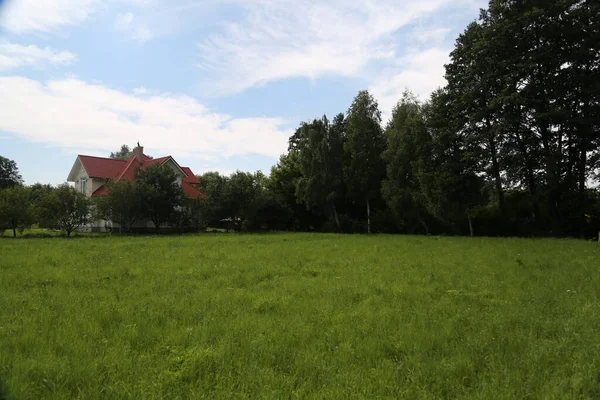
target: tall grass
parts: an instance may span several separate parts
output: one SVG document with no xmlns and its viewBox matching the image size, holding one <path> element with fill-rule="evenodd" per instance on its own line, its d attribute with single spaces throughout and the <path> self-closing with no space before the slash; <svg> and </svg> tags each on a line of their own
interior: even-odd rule
<svg viewBox="0 0 600 400">
<path fill-rule="evenodd" d="M 6 399 L 185 398 L 395 398 L 418 399 L 459 398 L 490 399 L 528 398 L 543 399 L 600 399 L 600 245 L 583 241 L 430 237 L 279 234 L 275 235 L 222 235 L 62 239 L 0 240 L 0 385 Z"/>
</svg>

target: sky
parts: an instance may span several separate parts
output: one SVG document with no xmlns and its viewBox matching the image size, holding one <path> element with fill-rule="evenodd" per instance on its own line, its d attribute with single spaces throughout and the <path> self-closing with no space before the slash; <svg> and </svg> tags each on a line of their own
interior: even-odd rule
<svg viewBox="0 0 600 400">
<path fill-rule="evenodd" d="M 486 5 L 486 0 L 199 0 L 0 0 L 0 155 L 15 160 L 26 184 L 43 183 L 59 184 L 64 182 L 78 154 L 107 156 L 123 144 L 134 145 L 138 141 L 150 156 L 172 155 L 180 165 L 189 166 L 197 174 L 212 170 L 227 174 L 239 170 L 268 172 L 287 148 L 287 139 L 301 122 L 345 112 L 359 90 L 368 89 L 378 101 L 385 123 L 404 90 L 409 89 L 425 101 L 433 90 L 445 84 L 444 69 L 456 38 Z"/>
</svg>

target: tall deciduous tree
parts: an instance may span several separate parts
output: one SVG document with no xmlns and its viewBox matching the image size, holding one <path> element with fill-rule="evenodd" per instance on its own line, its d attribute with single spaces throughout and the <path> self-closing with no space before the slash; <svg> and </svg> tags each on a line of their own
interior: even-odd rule
<svg viewBox="0 0 600 400">
<path fill-rule="evenodd" d="M 426 220 L 427 208 L 421 185 L 421 180 L 430 180 L 435 172 L 426 165 L 430 160 L 431 142 L 421 105 L 412 93 L 406 91 L 401 99 L 392 112 L 392 117 L 386 129 L 388 147 L 383 153 L 383 158 L 387 164 L 387 171 L 386 178 L 382 184 L 382 194 L 388 205 L 400 220 L 407 230 L 411 231 L 415 225 L 421 225 L 426 234 L 430 233 Z"/>
<path fill-rule="evenodd" d="M 443 90 L 437 90 L 431 97 L 430 103 L 425 105 L 423 110 L 429 134 L 425 137 L 430 143 L 425 152 L 421 152 L 420 156 L 422 160 L 418 165 L 418 174 L 421 189 L 428 211 L 438 219 L 447 224 L 458 225 L 457 233 L 463 232 L 460 227 L 464 221 L 468 222 L 470 236 L 474 235 L 473 217 L 477 208 L 485 203 L 487 199 L 484 191 L 484 179 L 477 175 L 478 169 L 477 151 L 471 147 L 464 133 L 456 130 L 455 115 L 453 115 L 447 92 Z"/>
<path fill-rule="evenodd" d="M 0 156 L 0 190 L 10 186 L 21 184 L 23 183 L 22 177 L 19 173 L 16 162 L 7 158 Z"/>
<path fill-rule="evenodd" d="M 381 156 L 386 146 L 386 142 L 381 125 L 381 114 L 378 108 L 378 103 L 368 91 L 363 90 L 355 97 L 347 113 L 347 136 L 344 146 L 347 163 L 345 167 L 345 175 L 350 191 L 355 199 L 364 203 L 366 207 L 367 225 L 367 232 L 371 233 L 371 200 L 380 193 L 381 181 L 385 174 L 385 165 Z"/>
<path fill-rule="evenodd" d="M 310 209 L 317 207 L 333 216 L 338 231 L 341 231 L 336 204 L 342 193 L 343 187 L 343 146 L 345 134 L 345 123 L 343 114 L 338 114 L 331 125 L 325 115 L 321 120 L 315 120 L 310 123 L 304 123 L 300 126 L 299 132 L 295 135 L 304 139 L 299 145 L 297 150 L 299 163 L 301 170 L 301 176 L 297 183 L 297 197 Z"/>
<path fill-rule="evenodd" d="M 505 190 L 502 177 L 503 167 L 501 154 L 505 138 L 506 128 L 500 116 L 500 109 L 496 100 L 501 95 L 503 80 L 499 77 L 500 71 L 499 62 L 496 56 L 498 52 L 493 43 L 487 44 L 486 39 L 486 26 L 473 21 L 457 39 L 455 48 L 451 54 L 451 62 L 446 67 L 446 78 L 448 82 L 448 90 L 453 102 L 453 112 L 462 119 L 463 125 L 459 129 L 467 141 L 477 148 L 480 156 L 481 166 L 493 184 L 501 216 L 506 214 L 505 199 Z"/>
</svg>

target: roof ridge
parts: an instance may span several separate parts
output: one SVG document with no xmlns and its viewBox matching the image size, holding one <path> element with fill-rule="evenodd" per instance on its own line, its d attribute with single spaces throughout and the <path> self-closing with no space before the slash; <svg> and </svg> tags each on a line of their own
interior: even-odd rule
<svg viewBox="0 0 600 400">
<path fill-rule="evenodd" d="M 78 157 L 86 157 L 100 159 L 114 161 L 126 161 L 126 159 L 122 159 L 106 157 L 94 156 L 79 154 L 78 153 Z"/>
<path fill-rule="evenodd" d="M 129 160 L 127 164 L 124 169 L 123 169 L 119 175 L 116 180 L 117 182 L 121 180 L 124 175 L 130 167 L 134 160 L 136 160 L 136 156 L 134 155 L 132 155 Z"/>
</svg>

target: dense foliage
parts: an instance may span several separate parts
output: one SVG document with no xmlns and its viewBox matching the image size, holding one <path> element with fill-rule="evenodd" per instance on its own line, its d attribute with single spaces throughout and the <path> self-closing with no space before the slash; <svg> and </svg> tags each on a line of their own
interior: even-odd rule
<svg viewBox="0 0 600 400">
<path fill-rule="evenodd" d="M 7 158 L 0 156 L 0 190 L 14 185 L 21 184 L 23 181 L 17 167 L 16 162 Z"/>
<path fill-rule="evenodd" d="M 128 145 L 124 144 L 123 144 L 119 150 L 115 152 L 111 152 L 110 154 L 110 158 L 119 159 L 125 159 L 133 155 L 133 151 Z"/>
<path fill-rule="evenodd" d="M 393 232 L 507 235 L 594 236 L 600 227 L 600 195 L 598 189 L 600 160 L 600 3 L 580 0 L 556 0 L 521 2 L 505 0 L 492 0 L 477 22 L 471 23 L 459 37 L 446 70 L 447 86 L 436 90 L 425 103 L 407 91 L 399 101 L 383 131 L 377 103 L 367 91 L 359 92 L 345 116 L 339 114 L 331 124 L 326 116 L 301 124 L 289 141 L 289 151 L 272 170 L 267 187 L 260 189 L 286 214 L 287 229 L 310 229 L 349 232 Z"/>
</svg>

